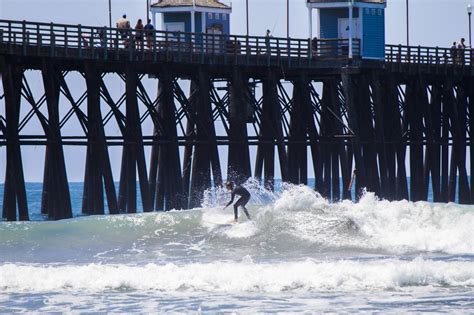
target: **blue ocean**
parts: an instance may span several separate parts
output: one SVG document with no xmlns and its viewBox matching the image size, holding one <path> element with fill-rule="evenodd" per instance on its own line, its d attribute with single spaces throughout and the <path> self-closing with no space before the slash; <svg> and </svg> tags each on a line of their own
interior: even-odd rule
<svg viewBox="0 0 474 315">
<path fill-rule="evenodd" d="M 202 313 L 326 312 L 341 313 L 356 312 L 379 313 L 474 313 L 474 207 L 455 204 L 440 204 L 429 202 L 383 201 L 368 193 L 357 203 L 346 201 L 330 203 L 308 186 L 280 185 L 276 193 L 268 191 L 255 182 L 250 181 L 245 184 L 252 194 L 249 210 L 253 220 L 249 221 L 241 214 L 238 224 L 228 224 L 233 218 L 233 209 L 221 210 L 230 196 L 225 190 L 217 189 L 207 191 L 200 207 L 194 210 L 99 216 L 80 216 L 82 183 L 70 183 L 75 218 L 61 221 L 46 221 L 40 214 L 41 184 L 27 184 L 32 222 L 0 222 L 0 313 L 19 312 L 169 312 Z"/>
</svg>

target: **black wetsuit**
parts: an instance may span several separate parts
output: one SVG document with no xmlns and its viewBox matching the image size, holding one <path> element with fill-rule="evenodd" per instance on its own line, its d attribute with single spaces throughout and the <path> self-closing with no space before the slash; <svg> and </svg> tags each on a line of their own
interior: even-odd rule
<svg viewBox="0 0 474 315">
<path fill-rule="evenodd" d="M 234 215 L 236 221 L 238 218 L 238 207 L 242 205 L 244 212 L 249 220 L 250 220 L 250 216 L 245 206 L 248 202 L 250 198 L 250 194 L 247 189 L 241 186 L 236 186 L 232 191 L 231 196 L 231 198 L 230 202 L 226 205 L 228 206 L 234 201 L 235 195 L 238 195 L 242 197 L 234 204 Z"/>
</svg>

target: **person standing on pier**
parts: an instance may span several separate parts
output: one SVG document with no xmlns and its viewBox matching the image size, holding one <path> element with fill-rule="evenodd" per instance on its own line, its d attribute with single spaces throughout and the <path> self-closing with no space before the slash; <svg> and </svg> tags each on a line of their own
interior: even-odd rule
<svg viewBox="0 0 474 315">
<path fill-rule="evenodd" d="M 146 25 L 144 27 L 148 50 L 152 48 L 152 44 L 154 27 L 152 23 L 151 24 L 151 19 L 148 19 L 148 21 Z"/>
<path fill-rule="evenodd" d="M 267 54 L 271 54 L 270 41 L 271 34 L 270 30 L 267 29 L 265 37 L 266 52 Z"/>
<path fill-rule="evenodd" d="M 465 61 L 465 49 L 466 51 L 465 39 L 463 38 L 461 38 L 460 43 L 459 43 L 457 48 L 458 48 L 457 52 L 458 56 L 459 64 L 464 65 Z"/>
<path fill-rule="evenodd" d="M 234 222 L 238 223 L 238 207 L 241 206 L 249 221 L 251 218 L 245 206 L 248 202 L 251 196 L 248 190 L 242 186 L 240 185 L 239 185 L 234 188 L 234 186 L 233 182 L 229 181 L 225 185 L 227 189 L 231 191 L 231 199 L 227 205 L 225 206 L 223 210 L 224 210 L 234 201 L 235 195 L 237 195 L 241 196 L 238 201 L 234 204 Z"/>
<path fill-rule="evenodd" d="M 312 56 L 314 58 L 316 58 L 318 54 L 318 39 L 319 38 L 315 37 L 311 40 Z"/>
<path fill-rule="evenodd" d="M 138 19 L 138 20 L 135 26 L 135 47 L 141 49 L 143 49 L 143 40 L 144 26 L 142 22 L 142 19 Z"/>
<path fill-rule="evenodd" d="M 452 63 L 455 64 L 457 59 L 457 43 L 455 42 L 453 42 L 453 44 L 450 48 L 450 55 Z"/>
<path fill-rule="evenodd" d="M 125 48 L 127 45 L 127 41 L 128 33 L 130 29 L 130 22 L 127 18 L 127 14 L 123 14 L 122 18 L 117 21 L 116 26 L 119 29 L 119 33 L 124 46 Z"/>
</svg>

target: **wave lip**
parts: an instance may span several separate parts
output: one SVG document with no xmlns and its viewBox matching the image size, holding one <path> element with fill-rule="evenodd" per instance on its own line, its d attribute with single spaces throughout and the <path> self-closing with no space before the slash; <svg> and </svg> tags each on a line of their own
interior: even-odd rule
<svg viewBox="0 0 474 315">
<path fill-rule="evenodd" d="M 282 292 L 313 292 L 367 290 L 399 290 L 405 287 L 464 287 L 474 292 L 474 263 L 463 261 L 450 262 L 425 260 L 421 257 L 411 261 L 395 260 L 353 261 L 345 261 L 322 262 L 309 259 L 299 262 L 288 262 L 257 264 L 248 259 L 238 262 L 230 262 L 200 263 L 180 265 L 170 263 L 162 265 L 150 264 L 143 266 L 87 264 L 80 266 L 66 265 L 62 266 L 46 265 L 20 265 L 10 264 L 0 265 L 0 288 L 6 292 L 56 292 L 73 290 L 78 291 L 97 292 L 113 290 L 132 290 L 172 292 L 209 292 L 224 293 L 247 292 L 275 293 Z"/>
</svg>

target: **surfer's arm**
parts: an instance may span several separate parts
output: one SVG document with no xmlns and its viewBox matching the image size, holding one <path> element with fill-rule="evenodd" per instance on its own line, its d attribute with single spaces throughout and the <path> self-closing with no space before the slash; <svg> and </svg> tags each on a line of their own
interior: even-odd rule
<svg viewBox="0 0 474 315">
<path fill-rule="evenodd" d="M 232 205 L 232 203 L 234 200 L 235 195 L 232 191 L 231 198 L 231 200 L 229 202 L 224 208 L 225 210 L 231 203 Z"/>
</svg>

